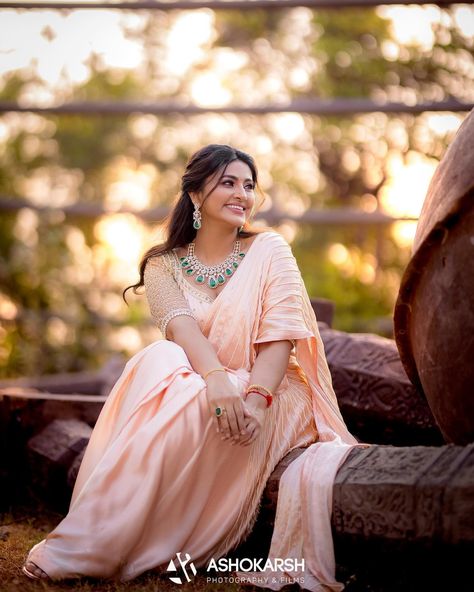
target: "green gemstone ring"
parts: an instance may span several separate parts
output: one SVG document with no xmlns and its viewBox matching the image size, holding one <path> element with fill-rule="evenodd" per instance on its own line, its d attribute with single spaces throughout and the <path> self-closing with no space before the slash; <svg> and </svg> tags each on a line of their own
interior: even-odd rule
<svg viewBox="0 0 474 592">
<path fill-rule="evenodd" d="M 216 406 L 215 413 L 218 418 L 219 417 L 225 412 L 225 408 L 218 406 L 217 408 Z"/>
</svg>

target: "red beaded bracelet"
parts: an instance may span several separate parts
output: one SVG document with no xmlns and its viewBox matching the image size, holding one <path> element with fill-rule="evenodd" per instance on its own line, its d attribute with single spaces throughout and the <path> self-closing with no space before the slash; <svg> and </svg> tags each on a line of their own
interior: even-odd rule
<svg viewBox="0 0 474 592">
<path fill-rule="evenodd" d="M 246 397 L 251 393 L 255 393 L 260 395 L 264 397 L 266 399 L 267 403 L 267 407 L 269 407 L 272 403 L 273 398 L 271 394 L 265 394 L 265 393 L 255 389 L 248 389 L 246 393 Z"/>
</svg>

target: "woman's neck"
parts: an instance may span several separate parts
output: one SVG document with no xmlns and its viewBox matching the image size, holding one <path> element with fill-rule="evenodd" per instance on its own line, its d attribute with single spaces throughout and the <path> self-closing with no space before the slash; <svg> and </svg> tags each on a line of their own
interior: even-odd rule
<svg viewBox="0 0 474 592">
<path fill-rule="evenodd" d="M 208 227 L 208 228 L 199 230 L 194 240 L 195 244 L 195 252 L 197 257 L 204 263 L 208 265 L 219 263 L 227 257 L 232 252 L 237 235 L 236 229 L 225 229 Z"/>
</svg>

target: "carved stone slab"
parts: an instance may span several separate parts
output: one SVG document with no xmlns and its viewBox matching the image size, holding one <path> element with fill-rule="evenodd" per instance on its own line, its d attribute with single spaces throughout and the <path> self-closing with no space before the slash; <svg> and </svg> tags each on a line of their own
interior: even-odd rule
<svg viewBox="0 0 474 592">
<path fill-rule="evenodd" d="M 401 541 L 422 541 L 429 545 L 437 541 L 452 545 L 474 541 L 474 444 L 464 447 L 447 445 L 440 447 L 408 447 L 374 446 L 370 448 L 353 450 L 337 474 L 334 486 L 333 526 L 336 533 L 367 538 L 393 539 Z"/>
<path fill-rule="evenodd" d="M 66 420 L 55 420 L 48 425 L 44 430 L 29 440 L 28 445 L 30 451 L 42 458 L 42 462 L 49 462 L 66 466 L 69 466 L 75 456 L 84 449 L 89 440 L 92 430 L 88 425 L 83 422 L 73 419 Z"/>
<path fill-rule="evenodd" d="M 336 475 L 333 492 L 332 528 L 336 550 L 342 553 L 337 558 L 349 564 L 355 559 L 356 567 L 367 560 L 366 553 L 400 551 L 397 561 L 407 561 L 407 551 L 419 553 L 424 562 L 414 569 L 430 569 L 429 561 L 433 549 L 441 550 L 443 560 L 449 562 L 448 556 L 451 551 L 460 556 L 467 549 L 474 550 L 474 444 L 464 447 L 451 445 L 437 447 L 413 447 L 375 446 L 352 450 Z M 300 448 L 292 451 L 281 460 L 268 480 L 262 499 L 258 518 L 250 537 L 232 553 L 237 556 L 266 557 L 270 546 L 278 498 L 279 481 L 284 471 L 306 449 Z"/>
<path fill-rule="evenodd" d="M 443 444 L 443 439 L 424 396 L 411 384 L 402 365 L 396 345 L 393 340 L 370 334 L 350 334 L 320 326 L 320 331 L 340 408 L 350 430 L 361 439 L 368 442 L 387 443 L 399 445 L 418 444 Z"/>
<path fill-rule="evenodd" d="M 78 455 L 83 452 L 89 441 L 92 430 L 90 426 L 84 422 L 74 419 L 55 420 L 38 434 L 30 439 L 28 443 L 28 462 L 30 470 L 30 480 L 37 493 L 43 492 L 46 501 L 64 511 L 67 507 L 70 499 L 70 485 L 67 480 L 68 471 Z"/>
</svg>

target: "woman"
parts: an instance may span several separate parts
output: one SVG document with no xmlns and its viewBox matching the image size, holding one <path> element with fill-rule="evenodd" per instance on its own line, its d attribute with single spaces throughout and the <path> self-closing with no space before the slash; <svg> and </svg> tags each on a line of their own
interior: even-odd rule
<svg viewBox="0 0 474 592">
<path fill-rule="evenodd" d="M 309 447 L 290 468 L 302 485 L 310 483 L 315 470 L 306 452 L 318 452 L 327 483 L 320 494 L 323 507 L 313 512 L 316 526 L 328 536 L 314 545 L 294 548 L 295 539 L 301 539 L 301 514 L 293 498 L 300 490 L 282 479 L 272 550 L 310 553 L 303 573 L 282 572 L 273 589 L 279 589 L 294 577 L 306 576 L 305 588 L 339 590 L 341 585 L 335 582 L 330 519 L 331 485 L 337 468 L 357 441 L 348 431 L 338 409 L 315 317 L 295 260 L 286 241 L 276 231 L 251 229 L 250 222 L 256 203 L 257 171 L 252 157 L 227 145 L 209 145 L 192 156 L 182 179 L 182 192 L 170 218 L 167 242 L 149 249 L 140 265 L 140 280 L 132 288 L 145 287 L 150 309 L 164 337 L 132 356 L 111 392 L 98 419 L 78 473 L 68 515 L 45 539 L 32 548 L 22 571 L 30 577 L 59 579 L 85 575 L 130 580 L 152 567 L 164 572 L 179 552 L 188 553 L 197 568 L 230 552 L 249 535 L 255 522 L 266 481 L 279 461 L 293 448 Z M 338 444 L 325 456 L 321 452 L 321 442 Z"/>
</svg>

